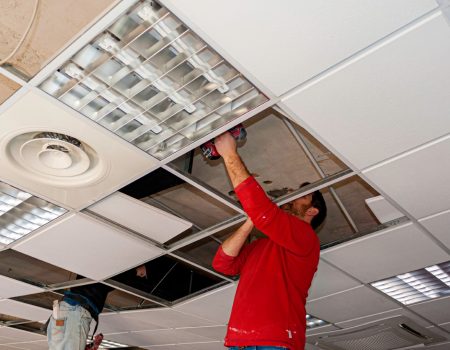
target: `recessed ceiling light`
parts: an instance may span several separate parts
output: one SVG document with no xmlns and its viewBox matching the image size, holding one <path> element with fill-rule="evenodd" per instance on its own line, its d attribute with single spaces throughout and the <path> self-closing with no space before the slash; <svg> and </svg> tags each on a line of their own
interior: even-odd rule
<svg viewBox="0 0 450 350">
<path fill-rule="evenodd" d="M 307 329 L 309 329 L 319 327 L 328 324 L 327 322 L 317 318 L 308 314 L 306 316 L 306 325 Z"/>
<path fill-rule="evenodd" d="M 28 193 L 15 188 L 5 183 L 0 182 L 0 245 L 7 245 L 19 239 L 42 226 L 62 215 L 66 210 L 39 198 L 35 197 Z"/>
<path fill-rule="evenodd" d="M 398 275 L 394 277 L 373 283 L 371 285 L 400 302 L 406 305 L 450 295 L 450 261 L 422 269 Z"/>
<path fill-rule="evenodd" d="M 153 1 L 140 1 L 137 5 L 84 47 L 40 85 L 41 89 L 158 159 L 164 158 L 213 131 L 268 100 L 252 84 L 169 11 Z"/>
<path fill-rule="evenodd" d="M 122 344 L 117 342 L 111 341 L 104 339 L 103 339 L 99 348 L 105 349 L 120 348 L 127 348 L 130 346 L 128 345 Z"/>
</svg>

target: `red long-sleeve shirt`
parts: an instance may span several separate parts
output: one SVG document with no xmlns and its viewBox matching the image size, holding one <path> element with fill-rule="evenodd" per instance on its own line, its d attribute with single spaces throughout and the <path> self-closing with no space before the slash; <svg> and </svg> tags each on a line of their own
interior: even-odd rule
<svg viewBox="0 0 450 350">
<path fill-rule="evenodd" d="M 241 183 L 235 190 L 244 209 L 258 229 L 270 238 L 257 240 L 243 248 L 237 257 L 227 256 L 220 246 L 212 263 L 215 270 L 228 275 L 241 274 L 228 326 L 225 342 L 225 346 L 279 346 L 291 349 L 304 349 L 305 341 L 306 320 L 305 303 L 311 283 L 319 261 L 320 246 L 318 238 L 310 225 L 278 208 L 266 195 L 264 191 L 252 176 Z"/>
</svg>

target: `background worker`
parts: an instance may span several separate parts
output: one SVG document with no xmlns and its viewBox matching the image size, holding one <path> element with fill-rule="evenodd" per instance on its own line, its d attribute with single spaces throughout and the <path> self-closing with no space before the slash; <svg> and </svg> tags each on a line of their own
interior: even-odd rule
<svg viewBox="0 0 450 350">
<path fill-rule="evenodd" d="M 111 287 L 100 283 L 96 283 L 82 286 L 74 287 L 64 293 L 64 297 L 54 308 L 53 314 L 50 318 L 47 330 L 47 335 L 49 350 L 83 350 L 85 349 L 92 319 L 94 319 L 98 326 L 98 317 L 102 310 L 109 292 L 115 289 Z M 130 278 L 130 282 L 133 282 L 133 278 L 146 278 L 147 272 L 145 264 L 134 269 L 135 273 L 124 272 L 121 279 Z"/>
<path fill-rule="evenodd" d="M 320 248 L 319 240 L 313 229 L 322 223 L 326 215 L 326 207 L 322 194 L 318 191 L 299 198 L 279 208 L 267 197 L 264 191 L 247 170 L 237 151 L 235 139 L 226 132 L 215 139 L 215 145 L 219 154 L 223 157 L 226 168 L 236 194 L 249 218 L 242 226 L 219 247 L 212 265 L 217 271 L 229 275 L 241 275 L 234 301 L 224 344 L 232 349 L 258 348 L 269 349 L 304 349 L 305 343 L 306 318 L 305 305 L 308 291 L 318 264 Z M 268 237 L 244 245 L 254 225 Z"/>
</svg>

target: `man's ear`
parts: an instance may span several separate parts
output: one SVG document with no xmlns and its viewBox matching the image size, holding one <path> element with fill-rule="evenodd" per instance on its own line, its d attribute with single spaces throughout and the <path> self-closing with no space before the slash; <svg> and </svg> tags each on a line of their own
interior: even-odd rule
<svg viewBox="0 0 450 350">
<path fill-rule="evenodd" d="M 307 209 L 306 213 L 307 215 L 312 217 L 316 216 L 319 212 L 319 210 L 318 209 L 314 207 L 309 207 L 311 208 Z"/>
</svg>

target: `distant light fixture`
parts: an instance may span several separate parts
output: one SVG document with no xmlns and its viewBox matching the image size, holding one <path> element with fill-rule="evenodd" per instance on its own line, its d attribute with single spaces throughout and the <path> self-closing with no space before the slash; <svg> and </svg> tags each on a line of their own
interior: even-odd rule
<svg viewBox="0 0 450 350">
<path fill-rule="evenodd" d="M 129 346 L 130 345 L 122 344 L 117 342 L 111 341 L 104 339 L 103 339 L 101 343 L 100 348 L 104 349 L 121 348 L 128 348 Z"/>
<path fill-rule="evenodd" d="M 82 49 L 40 85 L 41 89 L 158 159 L 164 158 L 265 102 L 266 98 L 235 69 L 165 8 L 153 1 L 141 1 Z"/>
<path fill-rule="evenodd" d="M 407 305 L 427 300 L 450 295 L 450 261 L 403 274 L 387 279 L 372 283 L 373 286 L 389 296 L 402 303 Z"/>
<path fill-rule="evenodd" d="M 5 183 L 0 182 L 0 245 L 7 245 L 19 239 L 60 216 L 65 213 L 65 209 L 59 207 L 39 198 L 35 197 L 28 193 L 17 189 Z"/>
<path fill-rule="evenodd" d="M 328 324 L 327 322 L 317 318 L 308 314 L 306 316 L 306 325 L 307 329 L 309 329 L 319 327 Z"/>
</svg>

